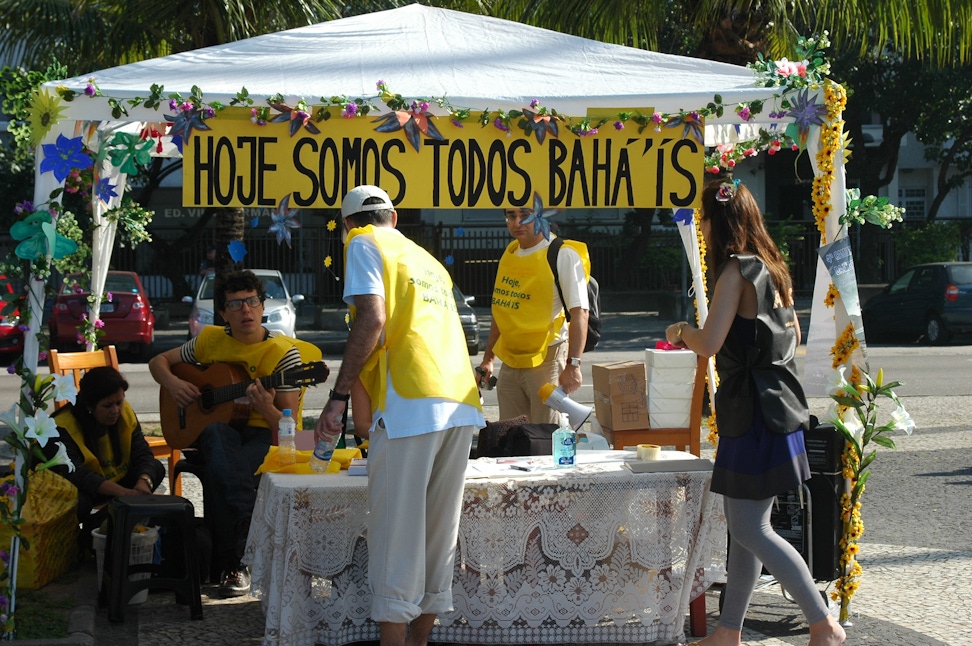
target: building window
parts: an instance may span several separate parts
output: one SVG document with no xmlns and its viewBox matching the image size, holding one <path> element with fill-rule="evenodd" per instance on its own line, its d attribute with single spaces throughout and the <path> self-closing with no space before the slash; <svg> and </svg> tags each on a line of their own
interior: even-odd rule
<svg viewBox="0 0 972 646">
<path fill-rule="evenodd" d="M 926 211 L 926 189 L 917 187 L 905 187 L 898 190 L 898 206 L 905 208 L 906 210 L 904 215 L 905 219 L 924 219 Z"/>
</svg>

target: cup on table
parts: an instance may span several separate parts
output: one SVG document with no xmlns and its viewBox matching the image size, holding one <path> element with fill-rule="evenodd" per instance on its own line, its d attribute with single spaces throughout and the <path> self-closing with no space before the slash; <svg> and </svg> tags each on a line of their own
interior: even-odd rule
<svg viewBox="0 0 972 646">
<path fill-rule="evenodd" d="M 660 446 L 652 444 L 637 444 L 637 457 L 643 461 L 651 461 L 658 460 L 660 456 Z"/>
</svg>

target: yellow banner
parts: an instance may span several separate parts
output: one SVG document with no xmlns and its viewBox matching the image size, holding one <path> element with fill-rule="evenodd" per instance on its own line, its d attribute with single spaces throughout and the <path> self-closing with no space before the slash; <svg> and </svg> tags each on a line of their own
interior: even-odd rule
<svg viewBox="0 0 972 646">
<path fill-rule="evenodd" d="M 698 207 L 704 170 L 704 146 L 693 137 L 683 135 L 682 127 L 654 129 L 651 125 L 640 133 L 633 123 L 618 131 L 609 123 L 592 136 L 577 136 L 561 123 L 557 137 L 547 133 L 541 143 L 533 132 L 528 137 L 520 129 L 506 133 L 492 126 L 467 123 L 461 128 L 445 118 L 430 119 L 441 140 L 419 132 L 410 140 L 406 128 L 389 133 L 377 132 L 374 118 L 343 119 L 337 116 L 314 124 L 321 130 L 317 135 L 301 127 L 290 137 L 290 123 L 270 123 L 262 127 L 247 120 L 221 117 L 205 121 L 211 130 L 194 130 L 184 146 L 183 206 L 275 208 L 289 194 L 291 208 L 339 208 L 342 196 L 359 184 L 377 184 L 388 192 L 396 206 L 403 208 L 499 208 L 532 205 L 534 192 L 539 193 L 545 208 Z"/>
</svg>

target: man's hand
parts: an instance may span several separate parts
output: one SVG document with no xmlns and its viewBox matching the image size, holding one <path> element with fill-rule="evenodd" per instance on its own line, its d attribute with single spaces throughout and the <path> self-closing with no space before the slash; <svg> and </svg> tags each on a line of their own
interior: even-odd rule
<svg viewBox="0 0 972 646">
<path fill-rule="evenodd" d="M 315 444 L 326 437 L 330 437 L 343 432 L 343 426 L 342 422 L 347 402 L 331 399 L 329 399 L 324 408 L 315 426 Z"/>
<path fill-rule="evenodd" d="M 248 400 L 252 408 L 259 412 L 267 421 L 271 421 L 273 418 L 272 412 L 277 410 L 274 404 L 275 394 L 275 389 L 266 389 L 260 380 L 255 380 L 247 386 L 245 392 Z"/>
<path fill-rule="evenodd" d="M 174 400 L 180 408 L 188 408 L 201 396 L 201 392 L 195 384 L 184 380 L 179 379 L 173 376 L 172 380 L 165 386 Z"/>
<path fill-rule="evenodd" d="M 570 394 L 577 390 L 582 384 L 583 380 L 580 367 L 568 364 L 559 377 L 559 383 L 565 394 Z"/>
</svg>

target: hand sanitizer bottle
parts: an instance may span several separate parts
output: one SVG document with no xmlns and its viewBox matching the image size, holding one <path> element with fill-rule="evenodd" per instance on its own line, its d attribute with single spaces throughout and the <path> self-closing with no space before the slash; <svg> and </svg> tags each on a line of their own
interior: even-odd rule
<svg viewBox="0 0 972 646">
<path fill-rule="evenodd" d="M 554 468 L 569 468 L 575 466 L 576 452 L 576 433 L 568 426 L 561 426 L 552 434 L 552 452 Z"/>
</svg>

